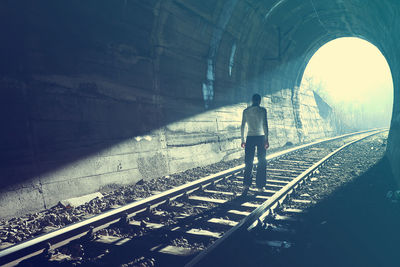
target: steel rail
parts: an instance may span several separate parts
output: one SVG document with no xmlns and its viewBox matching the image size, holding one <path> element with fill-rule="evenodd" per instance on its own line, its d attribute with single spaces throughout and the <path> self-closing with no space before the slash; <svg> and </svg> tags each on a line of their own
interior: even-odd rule
<svg viewBox="0 0 400 267">
<path fill-rule="evenodd" d="M 258 225 L 262 224 L 262 221 L 275 209 L 280 207 L 288 196 L 295 192 L 299 185 L 300 185 L 318 169 L 324 165 L 336 154 L 352 144 L 359 142 L 367 138 L 388 130 L 381 130 L 352 141 L 338 148 L 310 167 L 282 188 L 258 207 L 245 218 L 225 233 L 222 237 L 218 239 L 207 248 L 201 252 L 188 263 L 184 267 L 203 266 L 202 261 L 204 260 L 220 246 L 233 238 L 236 234 L 245 230 L 250 230 Z"/>
<path fill-rule="evenodd" d="M 106 227 L 111 224 L 117 222 L 127 214 L 136 214 L 150 207 L 159 205 L 194 191 L 202 187 L 205 187 L 228 176 L 239 172 L 244 169 L 244 164 L 219 172 L 174 188 L 152 196 L 105 212 L 88 219 L 81 221 L 25 241 L 0 251 L 0 265 L 7 264 L 18 264 L 21 260 L 32 257 L 39 254 L 44 250 L 49 242 L 53 249 L 64 245 L 66 240 L 70 241 L 81 237 L 88 233 L 91 228 L 100 229 Z M 381 129 L 373 129 L 371 130 L 361 131 L 325 139 L 302 145 L 268 155 L 265 159 L 270 160 L 275 159 L 288 154 L 314 145 L 365 133 L 378 131 Z"/>
</svg>

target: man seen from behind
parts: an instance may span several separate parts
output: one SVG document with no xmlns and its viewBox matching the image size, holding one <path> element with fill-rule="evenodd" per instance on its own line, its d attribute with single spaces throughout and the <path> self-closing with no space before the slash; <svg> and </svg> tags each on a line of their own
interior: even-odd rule
<svg viewBox="0 0 400 267">
<path fill-rule="evenodd" d="M 241 127 L 241 138 L 242 142 L 241 144 L 242 148 L 245 148 L 245 161 L 244 184 L 243 196 L 247 195 L 247 193 L 252 182 L 252 173 L 255 150 L 257 147 L 257 154 L 258 162 L 256 176 L 256 186 L 261 192 L 266 183 L 266 150 L 269 146 L 268 137 L 268 131 L 267 112 L 265 108 L 260 106 L 261 100 L 261 96 L 255 93 L 252 97 L 252 105 L 244 110 L 243 113 Z M 247 137 L 245 142 L 245 127 L 247 123 Z"/>
</svg>

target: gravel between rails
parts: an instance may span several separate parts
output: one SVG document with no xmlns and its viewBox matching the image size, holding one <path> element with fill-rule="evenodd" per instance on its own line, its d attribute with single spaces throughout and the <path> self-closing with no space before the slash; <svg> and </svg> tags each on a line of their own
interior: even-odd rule
<svg viewBox="0 0 400 267">
<path fill-rule="evenodd" d="M 0 250 L 39 235 L 91 217 L 102 212 L 118 207 L 172 188 L 198 179 L 217 172 L 221 171 L 243 164 L 244 160 L 241 158 L 228 161 L 224 161 L 209 165 L 192 169 L 174 174 L 160 177 L 149 180 L 142 180 L 132 185 L 123 186 L 112 184 L 102 188 L 100 190 L 104 197 L 100 199 L 97 198 L 85 204 L 75 208 L 66 208 L 59 204 L 48 209 L 39 212 L 27 214 L 23 216 L 7 219 L 0 220 Z M 279 148 L 269 149 L 267 153 L 273 153 L 290 148 L 286 146 Z"/>
<path fill-rule="evenodd" d="M 91 217 L 102 212 L 118 207 L 172 188 L 195 180 L 220 171 L 239 165 L 243 163 L 243 159 L 230 160 L 232 161 L 221 162 L 203 167 L 199 167 L 175 174 L 161 177 L 145 181 L 142 180 L 135 184 L 126 186 L 110 185 L 102 189 L 103 198 L 96 198 L 85 204 L 74 208 L 66 208 L 60 204 L 43 211 L 9 219 L 0 221 L 0 250 L 12 245 L 36 236 Z"/>
<path fill-rule="evenodd" d="M 66 208 L 59 204 L 43 211 L 28 214 L 24 216 L 0 220 L 0 250 L 39 235 L 91 217 L 102 212 L 118 207 L 172 188 L 198 179 L 217 172 L 221 171 L 243 164 L 243 158 L 233 160 L 225 161 L 201 167 L 190 169 L 186 171 L 149 180 L 146 181 L 142 180 L 132 185 L 123 186 L 117 185 L 110 185 L 105 187 L 100 190 L 104 197 L 102 199 L 97 198 L 85 204 L 75 208 Z M 283 147 L 275 149 L 268 150 L 268 154 L 286 149 L 289 147 Z"/>
<path fill-rule="evenodd" d="M 161 177 L 146 181 L 140 181 L 133 185 L 124 186 L 112 185 L 106 187 L 101 190 L 104 197 L 94 199 L 88 203 L 75 208 L 66 208 L 59 204 L 49 209 L 40 212 L 29 214 L 23 216 L 0 221 L 0 250 L 10 246 L 41 234 L 49 232 L 67 225 L 93 216 L 100 213 L 152 195 L 195 180 L 202 177 L 230 168 L 234 167 L 243 163 L 243 158 L 233 160 L 196 168 L 175 174 Z M 289 148 L 283 147 L 278 149 L 268 150 L 268 153 L 272 153 Z M 237 188 L 232 188 L 233 191 L 237 191 Z"/>
<path fill-rule="evenodd" d="M 390 171 L 390 166 L 385 156 L 387 137 L 387 132 L 368 138 L 341 151 L 326 165 L 317 172 L 304 187 L 297 191 L 296 198 L 312 199 L 311 204 L 299 204 L 297 208 L 303 209 L 307 212 L 299 216 L 306 222 L 296 229 L 296 233 L 292 238 L 293 244 L 288 248 L 261 246 L 254 241 L 261 236 L 264 230 L 260 230 L 249 234 L 246 239 L 236 244 L 231 244 L 239 254 L 226 264 L 230 266 L 264 266 L 266 262 L 270 267 L 279 266 L 344 266 L 400 266 L 398 258 L 398 243 L 400 239 L 400 212 L 399 201 L 387 192 L 398 190 L 398 185 Z"/>
<path fill-rule="evenodd" d="M 351 182 L 356 178 L 363 174 L 375 164 L 383 157 L 386 150 L 386 145 L 387 133 L 381 133 L 359 143 L 351 146 L 340 152 L 324 167 L 319 172 L 319 173 L 313 176 L 313 181 L 306 187 L 299 191 L 299 194 L 309 194 L 314 201 L 319 201 L 324 199 L 329 196 L 339 188 Z"/>
</svg>

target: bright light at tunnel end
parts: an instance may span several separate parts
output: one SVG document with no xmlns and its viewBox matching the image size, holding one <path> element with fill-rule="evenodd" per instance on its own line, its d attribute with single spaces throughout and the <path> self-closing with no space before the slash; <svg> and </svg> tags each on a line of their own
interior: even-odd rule
<svg viewBox="0 0 400 267">
<path fill-rule="evenodd" d="M 388 64 L 385 58 L 376 46 L 362 39 L 353 37 L 345 37 L 336 39 L 325 44 L 312 56 L 304 72 L 302 83 L 302 87 L 308 87 L 319 94 L 325 101 L 339 112 L 350 118 L 351 116 L 356 117 L 351 119 L 358 123 L 359 128 L 368 128 L 376 126 L 388 126 L 391 118 L 393 102 L 393 82 L 391 72 Z M 368 123 L 361 124 L 361 120 L 367 120 Z"/>
</svg>

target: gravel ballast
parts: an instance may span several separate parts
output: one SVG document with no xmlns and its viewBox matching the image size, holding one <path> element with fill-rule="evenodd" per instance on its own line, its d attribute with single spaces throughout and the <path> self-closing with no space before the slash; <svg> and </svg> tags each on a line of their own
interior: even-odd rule
<svg viewBox="0 0 400 267">
<path fill-rule="evenodd" d="M 312 200 L 310 204 L 301 206 L 306 212 L 300 216 L 305 221 L 291 238 L 294 243 L 288 248 L 272 248 L 268 246 L 256 244 L 256 235 L 252 232 L 240 242 L 232 245 L 237 250 L 243 253 L 236 253 L 229 266 L 243 266 L 244 262 L 248 266 L 372 266 L 400 266 L 398 255 L 398 246 L 400 239 L 400 208 L 396 193 L 399 187 L 390 171 L 389 161 L 385 157 L 387 132 L 366 139 L 345 149 L 316 173 L 304 187 L 297 192 L 297 199 L 303 197 Z"/>
<path fill-rule="evenodd" d="M 102 212 L 158 193 L 211 174 L 242 164 L 244 160 L 240 159 L 227 162 L 222 162 L 208 166 L 196 168 L 184 172 L 147 181 L 142 181 L 132 186 L 110 186 L 102 190 L 104 197 L 95 199 L 84 205 L 75 208 L 58 205 L 48 210 L 9 220 L 2 220 L 0 227 L 1 249 L 32 237 L 90 217 Z M 356 177 L 363 174 L 382 157 L 386 148 L 386 134 L 380 134 L 359 143 L 338 154 L 328 165 L 320 170 L 312 179 L 308 186 L 298 191 L 299 198 L 305 196 L 312 199 L 311 204 L 306 207 L 304 205 L 298 208 L 306 208 L 311 212 L 307 214 L 314 214 L 320 204 L 326 202 L 342 188 L 351 184 Z M 131 238 L 144 235 L 146 231 L 142 230 L 134 233 L 130 231 L 126 233 L 118 229 L 111 228 L 98 231 L 98 235 L 125 237 Z M 194 249 L 204 249 L 208 244 L 191 244 L 186 240 L 175 239 L 171 244 Z M 310 238 L 310 230 L 306 227 L 302 233 L 304 238 L 298 244 L 304 242 L 306 248 L 314 248 L 318 243 Z M 168 225 L 176 223 L 173 213 L 165 214 L 163 224 Z M 322 222 L 318 216 L 318 223 L 325 227 L 330 220 L 324 218 Z M 143 218 L 134 218 L 145 223 L 151 219 L 147 215 Z M 186 213 L 194 215 L 200 212 L 192 209 Z M 143 260 L 147 261 L 153 259 L 137 258 L 139 262 Z M 283 252 L 283 254 L 294 251 L 294 248 Z M 394 197 L 392 193 L 390 200 L 391 205 Z M 310 216 L 307 220 L 311 221 L 315 218 Z M 392 186 L 392 192 L 396 189 Z M 308 253 L 303 251 L 302 255 Z"/>
<path fill-rule="evenodd" d="M 96 198 L 85 204 L 77 207 L 66 207 L 60 204 L 45 210 L 39 212 L 28 214 L 24 216 L 0 220 L 0 250 L 44 233 L 47 233 L 73 223 L 86 219 L 103 212 L 150 196 L 215 173 L 243 164 L 243 158 L 228 161 L 224 161 L 201 167 L 190 169 L 186 171 L 149 180 L 142 180 L 133 185 L 122 186 L 112 184 L 102 188 L 100 190 L 104 197 L 102 198 Z M 268 150 L 268 154 L 286 149 L 289 147 L 282 147 Z"/>
</svg>

